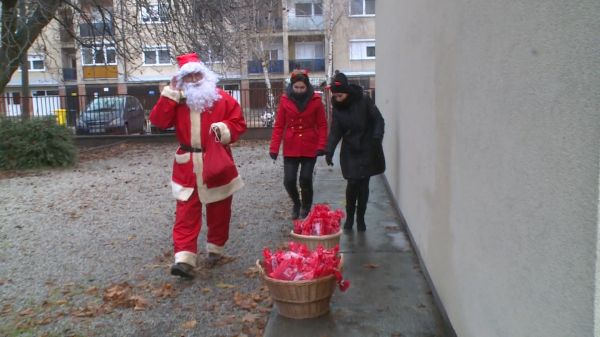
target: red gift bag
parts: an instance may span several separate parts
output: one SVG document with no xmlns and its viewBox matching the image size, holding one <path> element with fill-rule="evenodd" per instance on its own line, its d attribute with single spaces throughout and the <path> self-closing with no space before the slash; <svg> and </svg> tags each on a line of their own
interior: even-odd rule
<svg viewBox="0 0 600 337">
<path fill-rule="evenodd" d="M 209 136 L 203 152 L 203 166 L 202 177 L 203 181 L 207 186 L 209 188 L 225 185 L 238 176 L 238 173 L 231 154 L 226 147 L 219 142 L 218 139 Z"/>
</svg>

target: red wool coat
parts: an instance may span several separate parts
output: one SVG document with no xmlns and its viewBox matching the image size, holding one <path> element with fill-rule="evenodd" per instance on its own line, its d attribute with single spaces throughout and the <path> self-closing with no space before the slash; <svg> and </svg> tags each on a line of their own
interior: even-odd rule
<svg viewBox="0 0 600 337">
<path fill-rule="evenodd" d="M 280 145 L 283 137 L 283 157 L 316 157 L 317 150 L 325 150 L 327 139 L 327 124 L 324 107 L 322 103 L 320 95 L 315 93 L 308 103 L 304 111 L 299 112 L 294 102 L 284 94 L 281 98 L 279 107 L 277 113 L 270 144 L 270 152 L 275 153 L 279 153 Z"/>
<path fill-rule="evenodd" d="M 150 121 L 159 128 L 169 128 L 175 126 L 176 136 L 180 144 L 196 148 L 204 148 L 208 141 L 215 141 L 215 133 L 210 129 L 219 129 L 221 136 L 218 140 L 225 148 L 227 156 L 233 158 L 228 144 L 235 142 L 246 129 L 246 124 L 239 103 L 223 90 L 217 89 L 221 98 L 205 111 L 193 111 L 183 102 L 179 104 L 180 92 L 167 86 L 163 90 L 159 99 L 150 114 Z M 225 199 L 244 186 L 240 176 L 235 172 L 217 182 L 212 182 L 210 188 L 202 179 L 203 165 L 211 165 L 203 162 L 202 152 L 187 152 L 178 147 L 173 165 L 172 185 L 173 195 L 177 200 L 187 201 L 197 186 L 201 203 L 210 203 Z"/>
</svg>

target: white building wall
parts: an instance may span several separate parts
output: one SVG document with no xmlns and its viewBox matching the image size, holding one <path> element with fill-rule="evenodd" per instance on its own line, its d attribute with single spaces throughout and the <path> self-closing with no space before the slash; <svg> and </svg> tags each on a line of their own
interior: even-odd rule
<svg viewBox="0 0 600 337">
<path fill-rule="evenodd" d="M 377 1 L 377 103 L 386 120 L 385 148 L 388 167 L 386 175 L 448 316 L 459 337 L 568 337 L 600 336 L 598 305 L 598 246 L 600 115 L 600 2 L 593 0 L 568 1 L 458 0 Z"/>
</svg>

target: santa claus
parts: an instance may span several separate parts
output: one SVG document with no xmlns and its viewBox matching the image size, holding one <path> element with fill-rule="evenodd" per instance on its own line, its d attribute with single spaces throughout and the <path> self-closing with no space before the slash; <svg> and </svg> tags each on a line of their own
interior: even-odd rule
<svg viewBox="0 0 600 337">
<path fill-rule="evenodd" d="M 246 124 L 239 104 L 234 98 L 216 86 L 218 79 L 217 75 L 206 67 L 194 53 L 177 56 L 179 72 L 172 79 L 170 85 L 164 88 L 158 101 L 150 115 L 151 122 L 159 128 L 175 127 L 177 138 L 180 144 L 175 154 L 171 184 L 173 195 L 177 200 L 175 220 L 173 230 L 174 254 L 175 263 L 171 266 L 171 274 L 189 278 L 193 277 L 197 259 L 197 241 L 201 226 L 203 203 L 206 209 L 208 266 L 214 266 L 223 255 L 224 247 L 228 239 L 231 214 L 232 194 L 243 187 L 242 180 L 234 166 L 210 181 L 203 181 L 203 170 L 208 171 L 217 167 L 216 163 L 222 159 L 234 163 L 229 145 L 236 141 L 246 129 Z M 205 160 L 208 155 L 207 148 L 214 153 L 209 153 L 213 159 Z M 216 142 L 220 148 L 215 149 L 215 143 L 208 142 Z"/>
</svg>

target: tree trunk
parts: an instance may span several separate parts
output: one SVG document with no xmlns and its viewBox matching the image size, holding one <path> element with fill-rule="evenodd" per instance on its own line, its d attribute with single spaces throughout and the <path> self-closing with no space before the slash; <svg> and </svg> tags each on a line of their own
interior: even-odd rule
<svg viewBox="0 0 600 337">
<path fill-rule="evenodd" d="M 326 69 L 326 75 L 328 82 L 332 78 L 333 74 L 333 44 L 334 40 L 333 35 L 334 20 L 333 5 L 333 0 L 329 0 L 329 7 L 327 19 L 326 33 L 326 37 L 328 45 L 328 49 Z"/>
<path fill-rule="evenodd" d="M 62 1 L 56 0 L 41 1 L 39 5 L 31 5 L 31 7 L 25 9 L 29 12 L 19 18 L 16 0 L 2 1 L 1 31 L 0 42 L 0 76 L 0 92 L 3 92 L 6 86 L 17 69 L 22 58 L 27 52 L 33 43 L 39 36 L 43 30 L 53 18 Z"/>
</svg>

